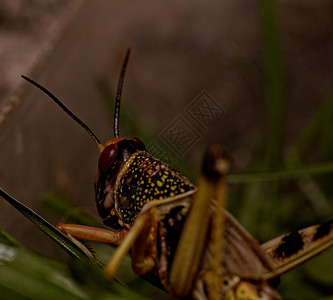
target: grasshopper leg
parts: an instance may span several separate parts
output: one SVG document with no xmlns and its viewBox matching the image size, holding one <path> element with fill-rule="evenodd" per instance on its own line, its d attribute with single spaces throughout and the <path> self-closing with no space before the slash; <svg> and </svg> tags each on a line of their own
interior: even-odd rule
<svg viewBox="0 0 333 300">
<path fill-rule="evenodd" d="M 90 241 L 110 244 L 119 245 L 121 241 L 125 238 L 128 230 L 127 229 L 121 230 L 117 232 L 106 229 L 101 228 L 82 225 L 74 224 L 70 224 L 58 223 L 55 227 L 73 241 L 76 245 L 82 249 L 82 250 L 87 256 L 91 257 L 93 256 L 87 247 L 79 241 Z"/>
<path fill-rule="evenodd" d="M 154 267 L 155 263 L 152 256 L 144 251 L 150 246 L 148 245 L 154 244 L 155 236 L 156 229 L 154 225 L 154 219 L 153 215 L 152 210 L 149 210 L 140 215 L 137 219 L 125 238 L 120 245 L 117 247 L 112 256 L 105 266 L 104 271 L 106 276 L 110 281 L 115 275 L 118 270 L 123 259 L 130 249 L 132 248 L 132 267 L 135 272 L 139 274 L 144 274 L 150 271 Z"/>
<path fill-rule="evenodd" d="M 144 274 L 150 271 L 155 265 L 153 258 L 157 253 L 155 241 L 157 223 L 154 217 L 154 209 L 152 209 L 139 216 L 130 231 L 124 228 L 117 232 L 101 228 L 92 227 L 83 225 L 57 223 L 56 228 L 74 241 L 87 255 L 91 255 L 89 251 L 79 240 L 82 240 L 113 244 L 118 246 L 111 258 L 104 268 L 104 272 L 107 278 L 112 279 L 115 275 L 124 257 L 132 247 L 132 266 L 134 271 L 139 274 Z"/>
<path fill-rule="evenodd" d="M 73 241 L 76 245 L 82 249 L 87 256 L 91 257 L 93 256 L 88 248 L 84 244 L 80 242 L 80 240 L 91 241 L 119 245 L 121 241 L 125 238 L 128 230 L 126 229 L 116 232 L 106 229 L 88 226 L 75 224 L 70 224 L 58 223 L 55 227 Z"/>
<path fill-rule="evenodd" d="M 198 184 L 198 190 L 194 198 L 193 203 L 184 225 L 170 272 L 170 288 L 173 295 L 180 298 L 188 296 L 193 286 L 196 273 L 199 268 L 200 261 L 206 240 L 209 223 L 209 210 L 211 202 L 215 198 L 217 208 L 217 215 L 213 217 L 218 224 L 213 224 L 213 229 L 219 231 L 213 235 L 213 239 L 223 236 L 220 233 L 224 226 L 224 218 L 223 209 L 226 197 L 226 189 L 225 176 L 229 168 L 229 164 L 224 151 L 219 145 L 214 145 L 209 148 L 204 157 L 202 171 Z M 211 283 L 211 289 L 213 294 L 217 291 L 214 279 Z M 220 254 L 220 248 L 215 252 Z M 218 256 L 216 259 L 221 260 Z M 218 270 L 213 271 L 218 273 Z"/>
<path fill-rule="evenodd" d="M 264 278 L 269 279 L 275 278 L 286 272 L 287 272 L 333 246 L 333 220 L 319 225 L 314 225 L 276 238 L 261 245 L 261 248 L 267 253 L 274 263 L 274 267 L 273 271 L 266 273 Z"/>
<path fill-rule="evenodd" d="M 78 240 L 82 240 L 113 244 L 115 245 L 119 245 L 121 241 L 125 238 L 128 230 L 126 229 L 116 232 L 106 229 L 88 226 L 75 224 L 70 224 L 58 223 L 56 226 L 57 229 L 66 235 Z"/>
</svg>

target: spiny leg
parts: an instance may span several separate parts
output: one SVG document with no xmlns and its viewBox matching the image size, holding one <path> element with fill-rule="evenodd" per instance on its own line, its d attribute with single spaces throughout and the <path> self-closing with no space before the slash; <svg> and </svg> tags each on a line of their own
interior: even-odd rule
<svg viewBox="0 0 333 300">
<path fill-rule="evenodd" d="M 79 240 L 91 241 L 119 245 L 114 252 L 109 262 L 105 265 L 104 272 L 107 278 L 111 280 L 116 274 L 125 256 L 135 243 L 136 240 L 140 240 L 138 245 L 133 249 L 132 267 L 139 274 L 148 272 L 154 265 L 154 261 L 150 257 L 145 255 L 145 243 L 148 239 L 150 228 L 152 228 L 153 213 L 153 209 L 146 212 L 138 217 L 130 231 L 124 228 L 117 232 L 101 228 L 92 227 L 83 225 L 58 223 L 56 227 L 60 231 L 66 235 L 82 249 L 88 256 L 91 255 L 89 251 Z"/>
<path fill-rule="evenodd" d="M 198 270 L 206 240 L 209 222 L 209 209 L 212 199 L 216 198 L 216 215 L 212 224 L 213 230 L 213 234 L 212 238 L 217 247 L 216 251 L 217 255 L 223 255 L 220 250 L 221 244 L 220 238 L 223 237 L 224 218 L 223 210 L 226 199 L 226 189 L 225 176 L 229 169 L 229 164 L 224 151 L 220 146 L 214 145 L 209 148 L 204 157 L 202 171 L 198 184 L 198 190 L 194 197 L 193 203 L 186 219 L 172 264 L 170 275 L 170 288 L 173 295 L 180 298 L 185 297 L 189 294 L 194 284 L 195 276 Z M 212 279 L 210 289 L 212 294 L 210 298 L 218 298 L 217 278 L 216 274 L 212 274 Z M 222 257 L 216 257 L 216 260 L 221 261 Z M 212 273 L 217 273 L 220 271 L 216 269 Z M 219 264 L 215 266 L 218 268 Z"/>
<path fill-rule="evenodd" d="M 55 227 L 69 238 L 79 247 L 85 252 L 87 256 L 93 256 L 89 250 L 84 244 L 80 242 L 80 240 L 91 241 L 119 245 L 122 240 L 124 239 L 128 231 L 127 229 L 123 229 L 117 232 L 106 229 L 88 226 L 75 224 L 70 224 L 58 223 Z"/>
<path fill-rule="evenodd" d="M 57 229 L 66 235 L 79 240 L 93 241 L 95 242 L 108 243 L 116 245 L 119 245 L 126 235 L 128 230 L 127 229 L 116 232 L 106 229 L 101 228 L 82 225 L 74 224 L 70 224 L 58 223 L 56 226 Z"/>
<path fill-rule="evenodd" d="M 215 196 L 216 200 L 214 213 L 212 217 L 212 228 L 211 232 L 212 250 L 213 254 L 212 263 L 213 268 L 211 272 L 209 288 L 209 297 L 211 300 L 220 299 L 220 279 L 223 275 L 222 272 L 223 272 L 221 264 L 224 254 L 221 250 L 221 246 L 223 245 L 224 241 L 225 219 L 225 215 L 224 211 L 227 200 L 227 188 L 226 175 L 229 170 L 229 163 L 223 151 L 220 147 L 210 149 L 212 152 L 209 158 L 214 161 L 206 162 L 209 168 L 211 163 L 216 173 L 210 179 L 212 185 L 215 181 Z"/>
</svg>

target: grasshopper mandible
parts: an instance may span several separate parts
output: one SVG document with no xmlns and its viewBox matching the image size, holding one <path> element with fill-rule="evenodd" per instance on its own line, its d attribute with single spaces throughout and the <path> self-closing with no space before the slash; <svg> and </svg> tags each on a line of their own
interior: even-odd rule
<svg viewBox="0 0 333 300">
<path fill-rule="evenodd" d="M 226 175 L 230 166 L 225 151 L 218 145 L 210 146 L 203 158 L 202 171 L 197 186 L 171 167 L 149 154 L 143 142 L 134 136 L 127 139 L 119 138 L 119 116 L 120 102 L 126 67 L 130 53 L 129 49 L 124 61 L 119 80 L 116 99 L 114 121 L 114 138 L 102 144 L 92 131 L 51 93 L 38 83 L 22 75 L 22 77 L 46 93 L 69 115 L 87 131 L 97 145 L 100 152 L 97 175 L 94 184 L 98 212 L 104 222 L 111 230 L 72 224 L 58 224 L 57 228 L 70 237 L 79 240 L 89 240 L 119 245 L 104 269 L 105 274 L 110 280 L 114 277 L 122 260 L 128 251 L 132 250 L 132 266 L 135 272 L 163 286 L 173 296 L 179 298 L 210 299 L 281 299 L 270 284 L 270 281 L 330 247 L 333 243 L 333 222 L 316 225 L 282 236 L 260 245 L 238 221 L 224 208 L 227 196 Z"/>
</svg>

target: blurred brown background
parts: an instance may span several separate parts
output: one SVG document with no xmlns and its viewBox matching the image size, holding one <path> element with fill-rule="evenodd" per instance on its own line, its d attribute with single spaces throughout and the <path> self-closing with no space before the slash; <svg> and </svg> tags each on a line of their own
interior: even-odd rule
<svg viewBox="0 0 333 300">
<path fill-rule="evenodd" d="M 227 113 L 223 118 L 214 120 L 206 133 L 199 130 L 200 138 L 181 158 L 198 171 L 202 154 L 206 145 L 216 141 L 226 146 L 232 155 L 234 172 L 244 170 L 251 158 L 259 127 L 263 125 L 265 117 L 262 103 L 264 79 L 264 58 L 258 2 L 245 0 L 213 1 L 206 2 L 198 1 L 129 1 L 123 2 L 104 0 L 91 1 L 41 0 L 27 1 L 19 0 L 7 1 L 0 2 L 0 186 L 55 224 L 58 220 L 41 208 L 40 199 L 45 191 L 53 191 L 65 195 L 79 206 L 95 211 L 93 184 L 98 156 L 97 148 L 84 131 L 80 128 L 42 93 L 21 79 L 21 73 L 30 76 L 48 88 L 91 128 L 102 141 L 113 137 L 112 120 L 96 84 L 98 78 L 106 78 L 114 92 L 126 48 L 130 47 L 132 52 L 125 80 L 122 100 L 127 109 L 124 118 L 133 118 L 155 138 L 187 108 L 203 89 L 208 91 Z M 281 1 L 276 1 L 278 27 L 282 47 L 285 93 L 285 126 L 287 134 L 282 141 L 287 144 L 295 138 L 323 99 L 332 92 L 333 66 L 333 6 L 331 1 Z M 0 225 L 28 247 L 51 256 L 61 256 L 59 248 L 4 201 L 0 201 Z M 121 136 L 132 136 L 134 132 L 125 132 L 120 121 Z"/>
</svg>

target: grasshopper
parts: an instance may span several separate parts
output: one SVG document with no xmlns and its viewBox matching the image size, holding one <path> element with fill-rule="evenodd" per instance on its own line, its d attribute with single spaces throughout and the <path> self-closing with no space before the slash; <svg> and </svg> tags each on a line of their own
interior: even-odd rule
<svg viewBox="0 0 333 300">
<path fill-rule="evenodd" d="M 43 91 L 51 98 L 71 117 L 87 131 L 97 145 L 100 153 L 97 174 L 94 183 L 97 209 L 103 223 L 112 229 L 96 228 L 74 224 L 56 224 L 59 230 L 75 240 L 88 240 L 119 245 L 104 268 L 105 276 L 111 280 L 115 275 L 125 255 L 130 251 L 132 267 L 135 272 L 164 289 L 173 297 L 195 299 L 223 299 L 232 300 L 251 299 L 281 299 L 270 282 L 333 245 L 333 221 L 308 227 L 276 238 L 261 245 L 250 234 L 224 207 L 227 199 L 227 185 L 226 178 L 229 168 L 229 161 L 223 148 L 218 145 L 211 145 L 204 155 L 201 174 L 197 185 L 168 165 L 149 154 L 143 142 L 136 137 L 124 138 L 119 137 L 119 118 L 120 102 L 126 67 L 130 53 L 128 49 L 120 74 L 116 98 L 114 121 L 114 138 L 102 144 L 92 131 L 51 93 L 41 85 L 25 76 L 21 76 Z"/>
</svg>

